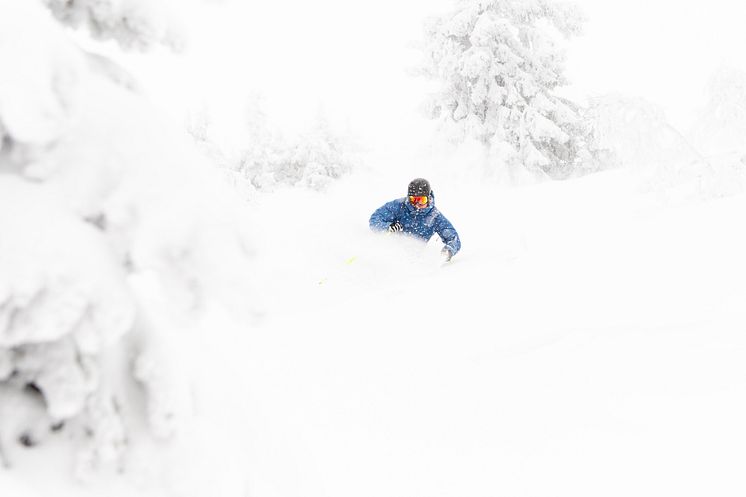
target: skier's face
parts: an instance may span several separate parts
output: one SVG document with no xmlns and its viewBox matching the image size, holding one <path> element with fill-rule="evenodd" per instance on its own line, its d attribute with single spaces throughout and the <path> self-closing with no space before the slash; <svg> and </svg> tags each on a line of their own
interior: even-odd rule
<svg viewBox="0 0 746 497">
<path fill-rule="evenodd" d="M 409 201 L 415 208 L 420 209 L 427 207 L 428 203 L 428 197 L 426 196 L 409 196 Z"/>
</svg>

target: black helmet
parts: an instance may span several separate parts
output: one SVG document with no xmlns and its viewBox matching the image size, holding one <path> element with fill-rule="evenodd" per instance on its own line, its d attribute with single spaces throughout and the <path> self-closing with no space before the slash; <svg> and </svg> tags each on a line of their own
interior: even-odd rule
<svg viewBox="0 0 746 497">
<path fill-rule="evenodd" d="M 409 183 L 408 188 L 408 196 L 430 196 L 431 192 L 430 184 L 426 179 L 420 178 L 416 178 Z"/>
</svg>

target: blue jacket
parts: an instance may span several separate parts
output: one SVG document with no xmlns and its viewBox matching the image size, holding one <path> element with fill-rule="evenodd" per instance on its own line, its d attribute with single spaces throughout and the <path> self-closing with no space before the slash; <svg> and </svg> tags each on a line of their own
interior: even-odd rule
<svg viewBox="0 0 746 497">
<path fill-rule="evenodd" d="M 371 216 L 369 222 L 370 228 L 375 231 L 386 231 L 394 221 L 398 221 L 403 227 L 403 233 L 417 237 L 427 242 L 436 233 L 438 234 L 448 250 L 454 255 L 460 250 L 461 244 L 457 231 L 444 215 L 435 207 L 434 195 L 431 191 L 428 207 L 421 209 L 417 209 L 409 203 L 407 197 L 391 201 L 378 208 Z"/>
</svg>

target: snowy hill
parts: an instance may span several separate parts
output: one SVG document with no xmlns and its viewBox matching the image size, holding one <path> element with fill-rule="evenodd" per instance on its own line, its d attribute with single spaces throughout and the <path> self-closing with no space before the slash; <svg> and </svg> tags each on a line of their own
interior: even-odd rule
<svg viewBox="0 0 746 497">
<path fill-rule="evenodd" d="M 346 197 L 303 199 L 306 216 L 296 221 L 302 243 L 300 254 L 283 229 L 262 228 L 269 245 L 286 248 L 267 259 L 283 272 L 274 274 L 277 308 L 260 328 L 246 337 L 247 380 L 255 408 L 253 466 L 259 475 L 252 493 L 263 495 L 631 495 L 700 495 L 710 492 L 734 496 L 744 490 L 737 475 L 746 433 L 739 420 L 746 412 L 742 391 L 746 372 L 738 353 L 743 347 L 743 308 L 746 238 L 736 227 L 746 198 L 670 207 L 635 191 L 633 180 L 617 172 L 582 180 L 509 191 L 481 188 L 477 199 L 468 194 L 476 185 L 436 185 L 442 208 L 459 228 L 465 248 L 448 267 L 439 267 L 430 250 L 404 258 L 392 241 L 366 234 L 361 218 L 376 196 L 366 192 L 366 203 L 339 210 Z M 282 212 L 275 202 L 262 209 Z M 539 210 L 538 205 L 555 205 L 552 211 Z M 329 231 L 330 210 L 337 213 Z"/>
<path fill-rule="evenodd" d="M 440 267 L 435 240 L 426 249 L 368 233 L 367 216 L 378 204 L 400 193 L 363 173 L 343 181 L 324 194 L 294 189 L 261 197 L 252 205 L 257 243 L 256 279 L 263 285 L 264 317 L 246 329 L 230 328 L 230 348 L 206 336 L 201 344 L 201 370 L 219 382 L 196 381 L 200 409 L 192 426 L 201 434 L 200 448 L 213 454 L 211 466 L 197 466 L 214 485 L 218 473 L 231 475 L 222 495 L 483 495 L 620 495 L 701 494 L 737 495 L 744 490 L 736 468 L 743 464 L 745 402 L 742 395 L 746 373 L 740 353 L 743 348 L 746 238 L 738 228 L 746 199 L 743 195 L 705 202 L 670 202 L 640 190 L 638 177 L 622 172 L 608 172 L 577 180 L 509 190 L 464 183 L 434 184 L 441 206 L 459 230 L 465 247 L 449 265 Z M 64 433 L 35 448 L 5 447 L 15 466 L 0 479 L 42 495 L 65 480 L 64 471 L 40 481 L 29 477 L 42 453 L 53 467 L 65 460 L 57 441 Z M 126 495 L 133 482 L 142 481 L 154 453 L 140 452 L 120 475 L 107 480 L 108 495 Z M 182 495 L 201 495 L 169 476 L 165 487 Z M 177 458 L 170 461 L 175 477 L 189 460 Z M 351 204 L 349 191 L 362 191 Z"/>
<path fill-rule="evenodd" d="M 444 185 L 438 189 L 441 206 L 459 228 L 465 247 L 449 267 L 438 267 L 435 242 L 423 253 L 368 234 L 362 218 L 386 192 L 365 192 L 366 201 L 347 206 L 348 183 L 330 197 L 300 196 L 305 215 L 301 218 L 279 198 L 268 200 L 258 216 L 274 220 L 261 227 L 264 243 L 277 249 L 263 261 L 273 275 L 265 297 L 276 306 L 259 328 L 243 337 L 248 396 L 251 400 L 252 468 L 256 470 L 251 493 L 259 495 L 598 495 L 701 494 L 713 490 L 731 496 L 743 491 L 734 468 L 744 460 L 738 448 L 746 436 L 739 420 L 746 411 L 742 391 L 746 372 L 738 353 L 743 346 L 743 308 L 746 238 L 736 228 L 744 197 L 671 207 L 635 190 L 635 182 L 624 174 L 608 173 L 591 178 L 512 191 L 484 188 L 476 201 L 469 193 L 476 185 Z M 541 201 L 557 207 L 548 213 L 536 207 Z"/>
<path fill-rule="evenodd" d="M 597 149 L 608 151 L 606 171 L 566 181 L 515 186 L 497 183 L 506 171 L 488 171 L 468 146 L 449 157 L 435 144 L 417 149 L 428 127 L 413 118 L 417 91 L 388 75 L 402 60 L 400 39 L 422 13 L 375 10 L 373 19 L 395 21 L 398 30 L 383 44 L 368 47 L 354 33 L 382 31 L 365 9 L 344 7 L 352 22 L 339 33 L 304 20 L 323 21 L 327 12 L 305 3 L 294 19 L 272 6 L 286 32 L 261 18 L 251 19 L 252 37 L 280 33 L 284 58 L 294 53 L 293 29 L 303 30 L 310 45 L 300 51 L 310 83 L 332 94 L 347 84 L 343 106 L 355 101 L 377 141 L 352 161 L 330 128 L 319 129 L 287 151 L 269 135 L 263 120 L 238 153 L 242 170 L 213 142 L 201 117 L 188 125 L 197 148 L 154 96 L 186 94 L 184 73 L 152 69 L 143 81 L 125 69 L 128 58 L 105 44 L 123 64 L 89 52 L 60 24 L 85 27 L 124 46 L 182 43 L 172 12 L 145 1 L 46 1 L 51 13 L 37 3 L 9 0 L 0 4 L 0 59 L 9 69 L 0 80 L 0 346 L 0 496 L 260 497 L 437 496 L 740 496 L 744 494 L 746 349 L 746 236 L 742 227 L 746 201 L 742 139 L 743 89 L 738 76 L 720 78 L 698 128 L 686 138 L 647 100 L 618 95 L 599 99 L 591 106 Z M 426 245 L 392 234 L 371 233 L 368 216 L 384 202 L 403 196 L 409 180 L 427 176 L 438 196 L 438 206 L 458 230 L 464 247 L 449 264 L 442 264 L 437 239 Z M 311 78 L 315 50 L 342 47 L 370 55 L 375 69 L 356 59 L 353 70 L 332 58 Z M 219 64 L 250 51 L 235 39 L 222 56 L 205 51 L 220 82 Z M 295 111 L 294 79 L 277 76 Z M 248 64 L 262 81 L 274 75 L 265 66 Z M 228 93 L 219 96 L 238 109 L 245 102 Z M 311 34 L 324 30 L 323 42 L 314 46 Z M 243 22 L 234 4 L 232 30 Z"/>
</svg>

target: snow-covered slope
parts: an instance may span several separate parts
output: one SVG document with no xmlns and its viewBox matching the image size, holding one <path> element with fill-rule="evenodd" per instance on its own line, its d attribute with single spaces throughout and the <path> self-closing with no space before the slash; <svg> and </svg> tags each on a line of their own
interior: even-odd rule
<svg viewBox="0 0 746 497">
<path fill-rule="evenodd" d="M 479 161 L 410 157 L 397 147 L 368 156 L 368 169 L 357 168 L 319 192 L 280 186 L 271 194 L 252 191 L 249 204 L 239 203 L 205 161 L 143 97 L 133 79 L 113 63 L 81 51 L 41 5 L 17 0 L 0 3 L 0 58 L 9 70 L 0 79 L 0 478 L 0 495 L 119 496 L 454 496 L 742 495 L 746 489 L 741 473 L 746 460 L 744 335 L 746 283 L 743 161 L 737 146 L 701 157 L 663 118 L 640 101 L 607 101 L 603 143 L 631 167 L 564 182 L 503 189 L 482 180 Z M 435 239 L 428 246 L 367 230 L 368 215 L 383 202 L 402 196 L 408 180 L 428 176 L 438 195 L 438 205 L 462 234 L 463 251 L 442 267 Z M 150 3 L 142 0 L 69 3 L 47 0 L 61 18 L 99 30 L 106 24 L 125 46 L 142 34 L 148 43 L 173 39 L 171 26 L 157 14 L 152 25 L 113 6 L 147 14 Z M 405 143 L 421 133 L 384 111 L 378 123 Z M 715 134 L 740 122 L 724 99 L 711 130 Z"/>
<path fill-rule="evenodd" d="M 741 256 L 746 247 L 738 215 L 746 206 L 743 196 L 708 202 L 671 204 L 657 195 L 640 193 L 635 178 L 616 171 L 574 181 L 505 191 L 471 184 L 435 184 L 440 206 L 460 231 L 465 247 L 450 265 L 439 267 L 436 241 L 425 249 L 368 233 L 365 221 L 376 205 L 398 194 L 397 188 L 381 188 L 372 177 L 346 183 L 328 196 L 292 194 L 270 198 L 260 208 L 262 245 L 273 250 L 264 260 L 269 312 L 264 324 L 243 338 L 248 400 L 254 408 L 247 419 L 252 436 L 251 494 L 264 496 L 309 495 L 569 495 L 737 495 L 745 490 L 737 468 L 746 461 L 743 454 L 746 368 L 742 362 L 746 265 Z"/>
<path fill-rule="evenodd" d="M 199 408 L 189 425 L 196 437 L 188 444 L 161 446 L 169 472 L 156 478 L 146 470 L 158 452 L 136 447 L 123 474 L 78 487 L 66 486 L 65 471 L 42 470 L 46 479 L 30 478 L 43 460 L 50 468 L 64 460 L 64 432 L 31 449 L 14 448 L 14 470 L 0 472 L 2 488 L 24 487 L 22 495 L 45 495 L 54 487 L 57 495 L 83 495 L 106 486 L 110 495 L 146 494 L 200 495 L 204 484 L 221 485 L 220 495 L 290 496 L 403 495 L 696 495 L 740 495 L 745 489 L 738 469 L 744 464 L 746 367 L 743 363 L 746 282 L 746 239 L 739 225 L 746 203 L 743 195 L 705 201 L 683 201 L 639 188 L 639 177 L 617 170 L 571 181 L 510 189 L 432 178 L 440 207 L 459 229 L 464 247 L 451 264 L 440 266 L 437 241 L 425 246 L 368 232 L 367 218 L 375 206 L 402 193 L 378 172 L 355 174 L 322 193 L 290 189 L 258 197 L 252 204 L 257 263 L 254 279 L 263 288 L 263 318 L 240 330 L 224 316 L 208 315 L 203 324 L 223 329 L 215 338 L 200 334 L 199 351 L 172 347 L 162 352 L 178 363 L 199 356 L 200 366 L 188 368 Z M 190 449 L 210 457 L 190 458 Z"/>
</svg>

